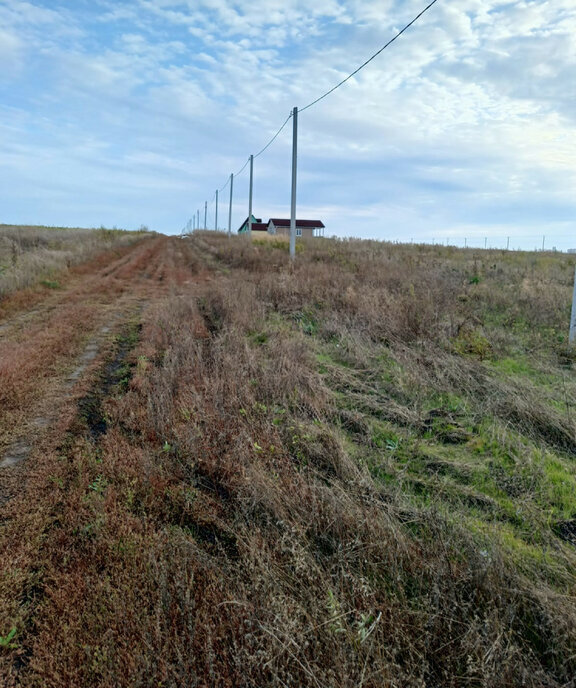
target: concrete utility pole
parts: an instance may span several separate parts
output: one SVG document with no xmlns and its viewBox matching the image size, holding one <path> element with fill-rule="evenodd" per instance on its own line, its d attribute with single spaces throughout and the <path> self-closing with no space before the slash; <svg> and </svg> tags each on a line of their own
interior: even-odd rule
<svg viewBox="0 0 576 688">
<path fill-rule="evenodd" d="M 228 229 L 228 237 L 231 238 L 231 228 L 232 212 L 233 190 L 234 175 L 232 173 L 230 176 L 230 195 L 229 206 Z"/>
<path fill-rule="evenodd" d="M 542 251 L 546 250 L 545 249 L 545 235 L 543 236 L 542 245 Z"/>
<path fill-rule="evenodd" d="M 293 113 L 293 141 L 292 164 L 292 179 L 291 202 L 290 240 L 290 256 L 291 260 L 295 260 L 296 230 L 296 203 L 297 181 L 297 154 L 298 132 L 298 108 L 294 106 Z"/>
<path fill-rule="evenodd" d="M 205 201 L 204 218 L 204 228 L 206 231 L 207 227 L 207 201 Z"/>
<path fill-rule="evenodd" d="M 485 243 L 484 247 L 486 250 L 487 246 L 487 237 L 485 237 Z"/>
<path fill-rule="evenodd" d="M 576 268 L 575 270 L 575 274 L 573 294 L 572 306 L 570 326 L 569 339 L 569 344 L 574 346 L 576 339 Z"/>
<path fill-rule="evenodd" d="M 508 251 L 509 249 L 510 237 L 507 237 L 507 241 L 506 250 Z"/>
<path fill-rule="evenodd" d="M 218 197 L 219 193 L 217 189 L 215 193 L 216 194 L 215 207 L 215 231 L 219 230 L 218 229 Z"/>
<path fill-rule="evenodd" d="M 251 238 L 252 226 L 252 212 L 253 204 L 252 206 L 253 194 L 253 162 L 254 156 L 250 154 L 250 171 L 249 194 L 249 203 L 248 226 L 248 233 Z"/>
<path fill-rule="evenodd" d="M 198 208 L 197 210 L 197 227 L 199 230 L 200 226 L 200 212 Z"/>
</svg>

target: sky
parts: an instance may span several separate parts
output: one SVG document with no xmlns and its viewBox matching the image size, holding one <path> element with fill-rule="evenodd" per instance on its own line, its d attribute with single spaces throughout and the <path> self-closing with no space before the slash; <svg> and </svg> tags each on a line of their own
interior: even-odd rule
<svg viewBox="0 0 576 688">
<path fill-rule="evenodd" d="M 215 191 L 219 189 L 218 228 L 228 229 L 229 175 L 238 171 L 271 140 L 294 107 L 303 108 L 349 75 L 425 8 L 427 0 L 0 0 L 0 223 L 137 229 L 142 225 L 167 234 L 179 234 L 198 210 L 202 227 L 206 201 L 208 227 L 215 227 Z M 328 236 L 518 248 L 576 248 L 576 0 L 439 0 L 412 27 L 349 81 L 319 103 L 299 114 L 297 217 L 323 220 Z M 254 161 L 254 214 L 261 219 L 290 216 L 292 125 L 290 120 L 273 144 Z M 248 167 L 235 179 L 231 229 L 236 230 L 248 214 Z"/>
</svg>

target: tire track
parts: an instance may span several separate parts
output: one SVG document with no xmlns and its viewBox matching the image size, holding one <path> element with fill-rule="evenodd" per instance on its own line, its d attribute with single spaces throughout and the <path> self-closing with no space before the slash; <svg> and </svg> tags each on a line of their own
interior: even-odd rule
<svg viewBox="0 0 576 688">
<path fill-rule="evenodd" d="M 121 331 L 125 324 L 153 303 L 157 303 L 175 290 L 189 289 L 188 284 L 207 280 L 203 264 L 196 252 L 179 240 L 160 237 L 137 243 L 128 254 L 124 253 L 116 260 L 105 266 L 98 264 L 72 279 L 61 290 L 49 294 L 30 311 L 17 314 L 0 324 L 0 462 L 0 506 L 22 489 L 29 464 L 51 435 L 57 432 L 66 414 L 76 413 L 76 407 L 83 394 L 94 394 L 86 388 L 88 379 L 94 376 L 99 366 L 105 366 L 106 353 L 111 350 L 113 334 Z M 7 403 L 2 403 L 2 380 Z M 6 397 L 8 386 L 14 395 Z M 64 328 L 62 336 L 58 336 L 58 328 Z"/>
</svg>

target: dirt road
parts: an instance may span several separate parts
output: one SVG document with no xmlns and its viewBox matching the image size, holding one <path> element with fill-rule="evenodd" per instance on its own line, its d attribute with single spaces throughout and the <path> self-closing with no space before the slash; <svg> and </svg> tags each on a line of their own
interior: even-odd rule
<svg viewBox="0 0 576 688">
<path fill-rule="evenodd" d="M 78 402 L 95 386 L 102 383 L 97 374 L 112 351 L 120 348 L 118 342 L 133 335 L 146 309 L 168 295 L 195 281 L 205 281 L 208 277 L 198 256 L 186 240 L 163 237 L 153 237 L 108 253 L 75 269 L 58 281 L 63 287 L 38 293 L 19 307 L 18 297 L 4 306 L 5 318 L 0 317 L 0 507 L 24 485 L 28 464 L 50 439 L 57 436 L 78 410 Z"/>
</svg>

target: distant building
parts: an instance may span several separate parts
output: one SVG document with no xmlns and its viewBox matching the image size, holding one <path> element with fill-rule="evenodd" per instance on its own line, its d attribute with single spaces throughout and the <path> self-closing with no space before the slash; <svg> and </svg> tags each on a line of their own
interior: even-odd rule
<svg viewBox="0 0 576 688">
<path fill-rule="evenodd" d="M 268 223 L 263 223 L 261 219 L 252 216 L 252 231 L 257 232 L 266 232 L 272 235 L 279 235 L 290 236 L 290 219 L 276 218 L 269 219 Z M 319 237 L 324 236 L 325 225 L 319 220 L 300 220 L 296 219 L 296 237 Z M 249 230 L 249 219 L 248 216 L 244 222 L 238 230 L 238 234 L 247 233 Z"/>
<path fill-rule="evenodd" d="M 260 229 L 256 229 L 256 226 L 262 225 L 262 219 L 256 218 L 252 214 L 252 231 L 267 231 L 267 225 L 264 225 L 264 230 Z M 249 232 L 249 218 L 248 216 L 244 222 L 238 230 L 239 234 Z"/>
<path fill-rule="evenodd" d="M 567 250 L 567 253 L 572 254 L 576 254 L 576 248 L 571 248 Z"/>
<path fill-rule="evenodd" d="M 296 237 L 315 237 L 324 236 L 325 225 L 319 220 L 302 220 L 296 219 Z M 271 218 L 268 223 L 268 231 L 270 234 L 289 235 L 291 219 Z"/>
</svg>

